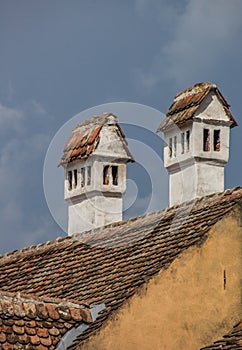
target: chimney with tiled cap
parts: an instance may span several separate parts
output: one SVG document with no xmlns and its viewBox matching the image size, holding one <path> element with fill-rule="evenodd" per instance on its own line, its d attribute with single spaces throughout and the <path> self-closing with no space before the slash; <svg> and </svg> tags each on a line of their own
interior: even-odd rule
<svg viewBox="0 0 242 350">
<path fill-rule="evenodd" d="M 59 165 L 63 165 L 65 172 L 64 191 L 65 195 L 65 199 L 68 203 L 68 234 L 71 235 L 99 227 L 122 220 L 122 198 L 126 188 L 126 163 L 134 160 L 128 148 L 125 136 L 117 121 L 117 117 L 110 113 L 104 113 L 99 117 L 94 117 L 77 126 L 73 131 L 70 138 L 65 146 L 63 155 Z"/>
<path fill-rule="evenodd" d="M 195 85 L 177 94 L 158 130 L 163 132 L 165 137 L 164 158 L 164 163 L 169 173 L 169 194 L 170 206 L 200 197 L 224 190 L 224 169 L 229 157 L 229 150 L 230 128 L 238 125 L 229 110 L 229 105 L 215 84 L 210 82 L 203 82 Z"/>
</svg>

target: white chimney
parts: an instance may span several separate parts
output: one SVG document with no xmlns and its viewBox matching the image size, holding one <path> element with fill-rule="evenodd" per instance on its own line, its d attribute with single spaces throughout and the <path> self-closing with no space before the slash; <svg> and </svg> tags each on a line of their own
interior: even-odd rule
<svg viewBox="0 0 242 350">
<path fill-rule="evenodd" d="M 63 166 L 65 170 L 65 176 L 64 187 L 65 199 L 68 203 L 68 234 L 71 235 L 99 227 L 122 220 L 122 197 L 126 190 L 126 163 L 134 160 L 128 148 L 124 134 L 117 122 L 117 117 L 110 113 L 103 113 L 101 117 L 95 117 L 79 125 L 73 130 L 72 134 L 65 147 L 63 156 L 59 165 Z"/>
<path fill-rule="evenodd" d="M 224 190 L 224 168 L 229 158 L 229 150 L 230 128 L 238 125 L 229 110 L 229 105 L 214 83 L 206 82 L 195 85 L 176 95 L 173 102 L 168 111 L 166 117 L 158 128 L 158 131 L 163 131 L 165 136 L 164 157 L 164 164 L 169 173 L 169 194 L 170 206 L 200 197 Z"/>
</svg>

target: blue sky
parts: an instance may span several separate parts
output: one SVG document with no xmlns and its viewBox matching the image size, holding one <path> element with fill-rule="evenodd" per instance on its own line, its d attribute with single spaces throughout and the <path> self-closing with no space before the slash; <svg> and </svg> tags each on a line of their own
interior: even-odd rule
<svg viewBox="0 0 242 350">
<path fill-rule="evenodd" d="M 52 217 L 46 202 L 43 187 L 43 169 L 45 156 L 50 142 L 56 133 L 68 120 L 82 111 L 97 105 L 118 101 L 134 102 L 150 106 L 162 112 L 166 111 L 176 93 L 198 82 L 205 81 L 214 81 L 231 105 L 231 111 L 241 125 L 241 115 L 242 47 L 241 43 L 242 31 L 242 0 L 128 0 L 124 1 L 112 0 L 82 0 L 76 1 L 48 0 L 0 0 L 0 146 L 0 177 L 1 185 L 0 208 L 1 238 L 0 253 L 48 240 L 64 234 Z M 241 185 L 242 172 L 241 155 L 241 126 L 232 130 L 230 161 L 226 169 L 226 188 Z"/>
</svg>

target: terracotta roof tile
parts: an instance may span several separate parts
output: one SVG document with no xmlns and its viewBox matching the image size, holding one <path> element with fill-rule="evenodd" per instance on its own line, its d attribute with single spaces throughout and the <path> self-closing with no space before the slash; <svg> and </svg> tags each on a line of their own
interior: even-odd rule
<svg viewBox="0 0 242 350">
<path fill-rule="evenodd" d="M 187 89 L 181 92 L 176 95 L 172 104 L 168 110 L 165 118 L 159 126 L 157 131 L 163 131 L 168 128 L 175 124 L 178 126 L 180 126 L 189 120 L 192 119 L 195 113 L 198 109 L 203 101 L 210 91 L 214 91 L 218 97 L 222 104 L 225 111 L 231 122 L 231 127 L 237 126 L 237 123 L 229 110 L 230 106 L 216 86 L 215 84 L 208 82 L 196 84 L 194 86 Z"/>
<path fill-rule="evenodd" d="M 104 113 L 99 117 L 95 116 L 89 120 L 84 121 L 83 123 L 79 125 L 73 130 L 71 135 L 64 149 L 63 155 L 59 164 L 59 165 L 63 165 L 74 161 L 78 159 L 87 159 L 94 151 L 97 147 L 100 139 L 100 132 L 104 124 L 108 123 L 109 117 L 114 115 L 110 113 Z M 118 123 L 116 125 L 116 130 L 119 136 L 124 142 L 124 146 L 126 149 L 127 153 L 130 157 L 130 160 L 133 161 L 133 158 L 128 149 L 124 134 Z"/>
<path fill-rule="evenodd" d="M 234 327 L 230 332 L 223 336 L 223 339 L 217 341 L 212 344 L 201 349 L 199 350 L 231 350 L 233 349 L 242 350 L 242 320 L 240 323 L 235 326 Z"/>
<path fill-rule="evenodd" d="M 39 297 L 63 298 L 73 300 L 80 300 L 88 305 L 99 304 L 105 304 L 105 309 L 100 315 L 80 337 L 79 341 L 86 339 L 103 325 L 112 313 L 140 288 L 145 283 L 162 269 L 166 269 L 177 256 L 189 247 L 203 243 L 210 228 L 242 202 L 242 188 L 236 188 L 220 194 L 211 195 L 195 201 L 187 202 L 177 206 L 101 228 L 80 236 L 61 238 L 0 256 L 0 288 L 4 294 L 8 291 L 34 294 Z M 21 319 L 28 318 L 27 328 L 35 327 L 35 314 L 44 322 L 53 322 L 53 332 L 63 334 L 65 330 L 65 322 L 77 322 L 80 313 L 84 322 L 82 308 L 67 311 L 63 308 L 61 313 L 54 302 L 46 302 L 39 310 L 39 304 L 32 302 L 25 308 L 25 300 L 19 301 L 16 306 L 10 298 L 1 298 L 4 302 L 0 304 L 4 309 L 8 320 L 13 320 L 16 312 L 16 318 Z M 12 330 L 12 325 L 6 327 L 3 337 L 7 337 L 8 331 Z"/>
<path fill-rule="evenodd" d="M 92 317 L 88 306 L 84 305 L 79 302 L 73 302 L 52 298 L 41 298 L 31 295 L 17 293 L 13 293 L 0 291 L 0 349 L 30 349 L 31 345 L 35 349 L 55 349 L 62 336 L 71 328 L 79 325 L 83 322 L 92 322 Z"/>
</svg>

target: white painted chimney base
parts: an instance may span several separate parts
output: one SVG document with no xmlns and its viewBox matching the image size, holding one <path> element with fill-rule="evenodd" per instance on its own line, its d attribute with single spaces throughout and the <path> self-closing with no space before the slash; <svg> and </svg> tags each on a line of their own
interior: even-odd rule
<svg viewBox="0 0 242 350">
<path fill-rule="evenodd" d="M 74 234 L 90 230 L 110 224 L 115 222 L 122 221 L 122 195 L 114 194 L 112 192 L 112 196 L 108 196 L 100 193 L 100 195 L 96 195 L 92 197 L 89 193 L 87 198 L 74 204 L 74 202 L 69 201 L 68 214 L 68 235 L 74 235 Z"/>
<path fill-rule="evenodd" d="M 170 172 L 169 181 L 169 198 L 170 206 L 176 205 L 186 201 L 205 196 L 217 192 L 222 192 L 224 189 L 224 164 L 212 164 L 210 160 L 207 164 L 205 161 L 196 163 L 185 168 L 179 168 L 179 171 Z"/>
</svg>

